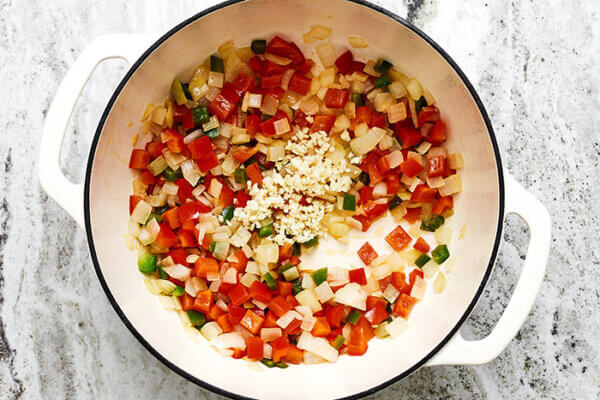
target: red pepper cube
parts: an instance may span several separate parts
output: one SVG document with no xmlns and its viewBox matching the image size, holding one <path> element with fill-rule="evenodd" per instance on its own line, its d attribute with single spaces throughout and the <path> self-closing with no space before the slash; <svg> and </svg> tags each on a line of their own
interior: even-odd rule
<svg viewBox="0 0 600 400">
<path fill-rule="evenodd" d="M 249 178 L 251 182 L 258 185 L 262 185 L 263 181 L 262 178 L 262 174 L 259 168 L 257 163 L 253 163 L 247 167 L 246 168 L 247 177 Z"/>
<path fill-rule="evenodd" d="M 353 56 L 352 51 L 348 50 L 341 55 L 336 59 L 335 64 L 339 72 L 343 74 L 347 74 L 350 70 L 352 66 L 353 62 Z"/>
<path fill-rule="evenodd" d="M 238 89 L 238 93 L 240 97 L 244 95 L 247 92 L 253 89 L 255 85 L 254 77 L 244 72 L 240 72 L 232 84 Z"/>
<path fill-rule="evenodd" d="M 262 72 L 263 76 L 268 76 L 272 75 L 283 74 L 287 68 L 283 66 L 274 63 L 274 62 L 267 60 L 266 59 L 263 63 L 262 68 Z"/>
<path fill-rule="evenodd" d="M 209 290 L 203 290 L 205 291 L 198 292 L 192 305 L 192 309 L 193 309 L 199 312 L 205 313 L 205 314 L 209 312 L 211 307 L 213 304 L 214 297 L 214 293 Z"/>
<path fill-rule="evenodd" d="M 316 115 L 312 124 L 309 132 L 312 133 L 318 131 L 323 131 L 329 133 L 334 125 L 336 117 L 335 115 Z"/>
<path fill-rule="evenodd" d="M 438 199 L 437 199 L 433 206 L 432 213 L 435 214 L 441 215 L 446 209 L 452 209 L 453 207 L 453 197 L 451 196 L 445 196 Z"/>
<path fill-rule="evenodd" d="M 311 79 L 305 76 L 298 73 L 294 73 L 291 78 L 288 85 L 288 90 L 295 92 L 303 96 L 309 92 L 311 83 Z"/>
<path fill-rule="evenodd" d="M 150 155 L 147 151 L 138 149 L 131 150 L 132 151 L 129 163 L 129 168 L 136 169 L 146 169 L 150 161 Z"/>
<path fill-rule="evenodd" d="M 301 65 L 305 62 L 305 58 L 303 54 L 296 44 L 292 42 L 291 44 L 290 42 L 290 47 L 289 58 L 292 59 L 293 64 L 297 65 Z"/>
<path fill-rule="evenodd" d="M 230 288 L 228 295 L 234 305 L 239 306 L 250 300 L 251 297 L 247 287 L 243 285 L 243 284 L 239 283 L 231 289 Z"/>
<path fill-rule="evenodd" d="M 177 195 L 181 203 L 185 203 L 187 199 L 193 199 L 193 195 L 192 193 L 194 188 L 191 185 L 188 181 L 183 178 L 178 179 L 173 182 L 178 186 L 178 190 Z"/>
<path fill-rule="evenodd" d="M 273 88 L 280 87 L 281 85 L 282 74 L 273 74 L 275 75 L 263 76 L 261 83 L 261 87 L 264 88 Z"/>
<path fill-rule="evenodd" d="M 351 74 L 355 72 L 362 72 L 364 69 L 366 65 L 365 63 L 358 61 L 353 61 L 352 64 L 347 72 L 349 74 Z"/>
<path fill-rule="evenodd" d="M 249 289 L 249 293 L 252 298 L 257 301 L 265 304 L 269 304 L 273 297 L 272 293 L 266 284 L 258 281 L 254 281 Z"/>
<path fill-rule="evenodd" d="M 389 315 L 386 309 L 386 306 L 379 303 L 372 308 L 367 310 L 364 316 L 372 325 L 377 325 L 389 317 Z"/>
<path fill-rule="evenodd" d="M 163 223 L 164 224 L 160 224 L 160 229 L 158 234 L 156 238 L 156 242 L 160 247 L 165 248 L 169 248 L 176 245 L 178 242 L 177 236 L 175 234 L 167 225 Z"/>
<path fill-rule="evenodd" d="M 405 149 L 415 146 L 421 143 L 423 139 L 423 137 L 418 129 L 410 126 L 404 126 L 400 123 L 395 123 L 395 132 L 396 136 L 400 141 L 402 145 Z"/>
<path fill-rule="evenodd" d="M 131 215 L 137 205 L 142 199 L 140 196 L 134 195 L 130 195 L 129 200 L 129 214 Z"/>
<path fill-rule="evenodd" d="M 282 336 L 270 343 L 273 349 L 272 358 L 273 362 L 278 362 L 287 355 L 290 344 L 287 336 Z M 294 320 L 299 322 L 299 320 Z"/>
<path fill-rule="evenodd" d="M 439 110 L 437 107 L 431 106 L 427 106 L 422 108 L 418 115 L 418 125 L 419 127 L 423 126 L 424 123 L 428 122 L 432 122 L 434 123 L 439 120 Z"/>
<path fill-rule="evenodd" d="M 243 327 L 247 329 L 251 332 L 256 335 L 260 330 L 265 320 L 265 319 L 250 309 L 246 311 L 246 312 L 240 323 Z"/>
<path fill-rule="evenodd" d="M 192 233 L 188 231 L 181 229 L 180 229 L 177 234 L 177 235 L 179 242 L 183 248 L 190 248 L 197 247 L 198 243 L 196 239 Z"/>
<path fill-rule="evenodd" d="M 423 253 L 425 253 L 429 252 L 430 248 L 429 244 L 421 237 L 419 237 L 413 246 L 413 248 Z"/>
<path fill-rule="evenodd" d="M 411 196 L 410 201 L 413 202 L 434 202 L 437 194 L 437 189 L 431 188 L 424 184 L 421 184 L 416 187 Z"/>
<path fill-rule="evenodd" d="M 263 354 L 264 344 L 263 340 L 259 337 L 252 336 L 246 338 L 246 346 L 247 352 L 246 354 L 249 359 L 260 360 L 263 358 Z"/>
<path fill-rule="evenodd" d="M 281 296 L 276 296 L 278 297 L 273 298 L 268 305 L 268 308 L 275 313 L 278 317 L 281 317 L 293 308 L 291 306 L 285 298 Z"/>
<path fill-rule="evenodd" d="M 395 303 L 393 310 L 394 314 L 395 314 L 403 318 L 407 318 L 414 305 L 418 300 L 404 293 L 402 293 Z"/>
<path fill-rule="evenodd" d="M 326 93 L 325 98 L 325 103 L 328 108 L 344 108 L 345 105 L 349 97 L 349 91 L 342 89 L 337 89 L 329 88 Z"/>
<path fill-rule="evenodd" d="M 399 292 L 407 294 L 407 295 L 410 294 L 412 287 L 413 286 L 406 282 L 406 277 L 404 273 L 402 272 L 394 271 L 391 275 L 391 283 Z M 383 291 L 386 288 L 382 288 Z"/>
<path fill-rule="evenodd" d="M 418 162 L 413 158 L 409 158 L 409 159 L 403 162 L 400 166 L 400 168 L 401 172 L 411 178 L 414 177 L 425 168 Z"/>
<path fill-rule="evenodd" d="M 231 324 L 234 325 L 239 324 L 240 322 L 243 318 L 245 314 L 245 310 L 243 307 L 237 306 L 232 302 L 231 301 L 228 305 L 228 316 Z"/>
<path fill-rule="evenodd" d="M 389 195 L 398 193 L 399 189 L 399 179 L 398 175 L 394 175 L 390 174 L 386 175 L 385 179 L 387 186 L 387 194 Z"/>
<path fill-rule="evenodd" d="M 291 50 L 291 43 L 285 40 L 278 36 L 276 36 L 266 45 L 266 52 L 285 57 L 289 57 Z"/>
<path fill-rule="evenodd" d="M 302 74 L 306 74 L 311 71 L 315 64 L 314 61 L 310 60 L 306 60 L 296 68 L 296 72 Z"/>
<path fill-rule="evenodd" d="M 368 201 L 363 207 L 365 214 L 373 219 L 374 219 L 382 215 L 386 212 L 388 208 L 388 204 L 387 202 L 383 203 L 377 203 L 372 201 Z"/>
<path fill-rule="evenodd" d="M 446 126 L 444 122 L 439 119 L 434 125 L 429 135 L 426 139 L 426 141 L 435 145 L 438 145 L 442 143 L 446 140 Z"/>
<path fill-rule="evenodd" d="M 403 219 L 412 224 L 413 224 L 419 220 L 420 220 L 421 216 L 421 207 L 416 207 L 418 208 L 408 208 L 406 213 L 403 217 Z"/>
<path fill-rule="evenodd" d="M 219 94 L 209 103 L 208 110 L 211 114 L 216 115 L 220 121 L 225 121 L 234 110 L 236 104 L 222 94 Z"/>
<path fill-rule="evenodd" d="M 335 328 L 339 328 L 345 315 L 344 309 L 344 305 L 337 305 L 326 310 L 326 315 L 329 325 Z M 364 269 L 361 268 L 363 273 L 364 276 Z M 366 283 L 366 277 L 365 279 L 365 285 Z M 351 282 L 354 282 L 351 278 Z"/>
<path fill-rule="evenodd" d="M 395 251 L 400 251 L 404 249 L 412 240 L 410 236 L 404 230 L 399 224 L 395 229 L 386 236 L 385 239 Z"/>
<path fill-rule="evenodd" d="M 446 168 L 446 158 L 443 156 L 433 157 L 428 159 L 428 176 L 431 178 L 440 176 L 444 175 Z"/>
<path fill-rule="evenodd" d="M 232 103 L 235 105 L 237 104 L 241 96 L 242 94 L 243 96 L 242 90 L 232 83 L 230 82 L 226 82 L 223 86 L 220 93 L 222 95 Z"/>
<path fill-rule="evenodd" d="M 358 268 L 349 271 L 349 276 L 350 282 L 358 283 L 358 284 L 362 285 L 366 285 L 367 281 L 366 277 L 365 270 L 364 268 Z"/>
<path fill-rule="evenodd" d="M 194 160 L 202 159 L 206 157 L 210 153 L 214 153 L 213 149 L 213 145 L 208 136 L 201 136 L 201 137 L 189 143 L 188 145 L 191 155 Z"/>
<path fill-rule="evenodd" d="M 379 256 L 378 255 L 377 253 L 370 244 L 369 242 L 365 242 L 365 244 L 358 250 L 358 254 L 362 261 L 367 265 L 368 265 Z"/>
<path fill-rule="evenodd" d="M 219 271 L 219 266 L 217 262 L 214 258 L 210 257 L 200 257 L 195 261 L 194 266 L 194 276 L 205 278 L 208 274 L 216 273 L 220 272 Z"/>
</svg>

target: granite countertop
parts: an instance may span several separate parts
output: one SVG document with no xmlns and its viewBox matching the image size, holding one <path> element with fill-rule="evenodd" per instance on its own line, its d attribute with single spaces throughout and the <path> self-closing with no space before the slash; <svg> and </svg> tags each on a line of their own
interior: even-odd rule
<svg viewBox="0 0 600 400">
<path fill-rule="evenodd" d="M 594 399 L 600 398 L 600 312 L 599 295 L 600 225 L 599 179 L 600 145 L 600 8 L 595 0 L 572 1 L 494 1 L 380 0 L 376 2 L 408 18 L 433 37 L 461 65 L 485 103 L 493 121 L 506 168 L 548 208 L 553 218 L 553 237 L 546 278 L 532 312 L 515 339 L 496 360 L 481 366 L 424 368 L 404 380 L 370 397 L 374 399 L 481 399 L 485 398 Z M 35 166 L 40 135 L 46 111 L 61 79 L 78 54 L 96 37 L 109 32 L 162 32 L 215 1 L 195 0 L 66 0 L 61 2 L 13 1 L 0 1 L 0 81 L 3 87 L 0 98 L 5 110 L 0 121 L 0 377 L 0 399 L 133 398 L 195 399 L 220 397 L 185 381 L 152 357 L 125 328 L 109 304 L 94 273 L 83 232 L 39 187 Z M 93 131 L 107 99 L 125 70 L 125 62 L 109 61 L 101 65 L 84 92 L 70 126 L 62 157 L 64 172 L 75 181 L 81 180 Z M 490 284 L 463 332 L 469 337 L 483 337 L 498 319 L 515 284 L 527 246 L 526 226 L 515 217 L 508 217 L 500 254 Z"/>
</svg>

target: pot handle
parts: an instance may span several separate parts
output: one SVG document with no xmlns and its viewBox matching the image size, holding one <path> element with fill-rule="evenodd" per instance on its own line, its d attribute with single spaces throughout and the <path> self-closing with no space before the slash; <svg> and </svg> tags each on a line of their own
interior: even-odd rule
<svg viewBox="0 0 600 400">
<path fill-rule="evenodd" d="M 551 235 L 551 222 L 549 214 L 545 207 L 532 195 L 519 184 L 509 173 L 505 171 L 506 205 L 506 214 L 517 214 L 528 226 L 530 231 L 530 240 L 526 256 L 521 273 L 511 298 L 507 306 L 493 330 L 488 336 L 480 340 L 467 340 L 458 332 L 425 366 L 446 365 L 475 365 L 487 363 L 497 357 L 508 345 L 522 326 L 532 307 L 544 277 L 549 251 Z"/>
<path fill-rule="evenodd" d="M 47 113 L 41 138 L 38 162 L 38 173 L 41 186 L 48 195 L 52 198 L 84 229 L 83 197 L 83 183 L 71 183 L 60 170 L 59 158 L 63 140 L 72 112 L 81 92 L 98 64 L 105 60 L 113 58 L 123 58 L 131 65 L 136 60 L 148 43 L 148 37 L 144 35 L 124 34 L 110 34 L 100 37 L 93 41 L 78 57 L 70 68 L 60 85 Z"/>
</svg>

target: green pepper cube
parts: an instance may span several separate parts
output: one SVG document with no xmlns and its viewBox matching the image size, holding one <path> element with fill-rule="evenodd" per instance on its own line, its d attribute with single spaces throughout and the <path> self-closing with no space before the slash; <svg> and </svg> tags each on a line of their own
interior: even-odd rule
<svg viewBox="0 0 600 400">
<path fill-rule="evenodd" d="M 356 199 L 355 195 L 350 194 L 346 194 L 344 197 L 343 202 L 343 209 L 345 210 L 352 211 L 356 211 Z"/>
<path fill-rule="evenodd" d="M 325 267 L 312 272 L 311 276 L 314 282 L 317 286 L 326 281 L 327 277 L 328 270 L 327 267 Z"/>
<path fill-rule="evenodd" d="M 423 220 L 421 224 L 421 229 L 426 231 L 433 232 L 435 231 L 444 224 L 444 217 L 436 214 L 428 218 Z"/>
<path fill-rule="evenodd" d="M 390 85 L 391 83 L 391 81 L 389 77 L 387 76 L 383 76 L 376 78 L 374 82 L 375 87 L 378 88 Z"/>
<path fill-rule="evenodd" d="M 367 186 L 370 184 L 370 177 L 368 173 L 364 171 L 361 171 L 358 178 L 360 182 Z"/>
<path fill-rule="evenodd" d="M 266 273 L 263 277 L 264 282 L 266 283 L 270 290 L 277 290 L 277 285 L 274 278 L 273 277 L 270 273 Z"/>
<path fill-rule="evenodd" d="M 306 242 L 303 243 L 304 247 L 306 248 L 310 248 L 316 246 L 318 243 L 318 236 L 316 236 Z"/>
<path fill-rule="evenodd" d="M 156 219 L 157 222 L 161 223 L 162 221 L 162 217 L 160 213 L 159 213 L 155 210 L 153 210 L 147 220 L 145 225 L 147 225 L 152 219 Z"/>
<path fill-rule="evenodd" d="M 296 256 L 300 256 L 301 254 L 301 244 L 297 242 L 296 241 L 293 245 L 293 255 Z"/>
<path fill-rule="evenodd" d="M 184 94 L 185 95 L 187 100 L 192 100 L 192 97 L 190 92 L 189 91 L 189 84 L 187 83 L 182 83 L 182 87 Z"/>
<path fill-rule="evenodd" d="M 259 229 L 258 236 L 261 238 L 265 238 L 271 236 L 273 233 L 273 225 L 271 224 L 264 226 Z"/>
<path fill-rule="evenodd" d="M 265 365 L 266 367 L 271 368 L 275 367 L 275 362 L 271 361 L 273 360 L 266 359 L 262 359 L 261 362 L 261 363 Z"/>
<path fill-rule="evenodd" d="M 273 365 L 278 368 L 284 369 L 288 367 L 288 364 L 282 362 L 278 362 Z"/>
<path fill-rule="evenodd" d="M 384 59 L 380 59 L 376 65 L 374 66 L 374 70 L 377 72 L 381 74 L 385 74 L 389 71 L 392 66 L 392 63 Z"/>
<path fill-rule="evenodd" d="M 243 168 L 237 168 L 234 172 L 234 179 L 236 183 L 243 184 L 247 182 L 247 177 L 246 170 Z"/>
<path fill-rule="evenodd" d="M 293 295 L 296 295 L 305 289 L 302 286 L 302 278 L 298 278 L 291 283 L 293 283 L 292 290 Z"/>
<path fill-rule="evenodd" d="M 234 215 L 234 206 L 228 206 L 222 210 L 221 214 L 224 220 L 224 221 L 228 221 L 232 219 Z"/>
<path fill-rule="evenodd" d="M 148 274 L 156 272 L 157 256 L 149 253 L 138 257 L 138 268 L 140 272 Z"/>
<path fill-rule="evenodd" d="M 193 310 L 188 310 L 187 313 L 190 322 L 193 326 L 198 328 L 203 326 L 206 322 L 206 318 L 204 314 L 200 312 Z"/>
<path fill-rule="evenodd" d="M 171 83 L 170 87 L 171 95 L 178 105 L 182 105 L 186 103 L 187 99 L 183 89 L 183 87 L 179 79 L 175 78 Z"/>
<path fill-rule="evenodd" d="M 395 197 L 391 199 L 388 205 L 388 209 L 391 210 L 392 210 L 400 205 L 401 205 L 402 201 L 398 196 L 395 196 Z"/>
<path fill-rule="evenodd" d="M 209 245 L 209 250 L 211 253 L 215 253 L 214 252 L 216 246 L 216 242 L 215 241 L 211 241 Z"/>
<path fill-rule="evenodd" d="M 181 174 L 180 170 L 175 171 L 173 170 L 169 167 L 168 167 L 162 172 L 162 176 L 168 181 L 172 182 L 180 178 L 181 178 Z"/>
<path fill-rule="evenodd" d="M 157 266 L 159 278 L 160 279 L 168 280 L 169 276 L 168 275 L 160 265 L 158 266 Z"/>
<path fill-rule="evenodd" d="M 351 324 L 354 325 L 358 322 L 362 315 L 361 314 L 358 310 L 354 309 L 348 314 L 348 315 L 346 318 L 346 322 Z"/>
<path fill-rule="evenodd" d="M 448 249 L 446 245 L 439 245 L 431 252 L 433 260 L 439 265 L 440 265 L 448 259 L 450 254 Z"/>
<path fill-rule="evenodd" d="M 219 129 L 217 128 L 215 128 L 210 130 L 204 133 L 207 135 L 210 139 L 212 139 L 217 138 L 220 134 Z"/>
<path fill-rule="evenodd" d="M 258 54 L 264 54 L 266 49 L 267 42 L 263 39 L 256 39 L 251 42 L 251 49 L 253 53 Z"/>
<path fill-rule="evenodd" d="M 427 101 L 424 96 L 421 96 L 416 102 L 415 104 L 416 108 L 416 112 L 418 113 L 420 112 L 422 108 L 428 106 Z"/>
<path fill-rule="evenodd" d="M 211 55 L 210 58 L 210 70 L 214 72 L 224 73 L 224 67 L 223 60 L 215 55 Z"/>
<path fill-rule="evenodd" d="M 364 95 L 361 93 L 352 93 L 352 100 L 355 104 L 356 107 L 364 106 L 365 102 L 364 99 Z"/>
<path fill-rule="evenodd" d="M 432 258 L 427 255 L 428 254 L 422 254 L 422 255 L 418 257 L 415 261 L 415 265 L 416 265 L 421 268 L 422 267 Z"/>
<path fill-rule="evenodd" d="M 209 122 L 210 118 L 207 107 L 201 106 L 193 109 L 192 110 L 192 114 L 194 126 L 199 126 L 203 124 Z"/>
<path fill-rule="evenodd" d="M 338 335 L 335 339 L 333 345 L 338 351 L 343 344 L 345 340 L 343 336 L 342 335 Z"/>
<path fill-rule="evenodd" d="M 185 292 L 184 288 L 179 286 L 178 286 L 170 292 L 169 295 L 177 297 L 182 296 Z"/>
</svg>

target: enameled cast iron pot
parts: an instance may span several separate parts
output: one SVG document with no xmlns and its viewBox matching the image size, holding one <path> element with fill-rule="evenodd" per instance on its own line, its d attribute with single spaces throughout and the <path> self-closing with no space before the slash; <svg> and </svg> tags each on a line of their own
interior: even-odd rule
<svg viewBox="0 0 600 400">
<path fill-rule="evenodd" d="M 147 48 L 151 40 L 144 36 L 124 35 L 105 36 L 92 43 L 75 62 L 60 86 L 46 118 L 39 157 L 39 176 L 43 189 L 66 210 L 86 232 L 93 262 L 102 286 L 116 311 L 133 335 L 157 358 L 180 375 L 212 391 L 235 398 L 298 399 L 356 398 L 371 393 L 405 377 L 421 367 L 445 364 L 480 364 L 490 361 L 504 349 L 520 328 L 531 308 L 543 278 L 549 249 L 550 220 L 546 209 L 502 169 L 499 151 L 487 113 L 469 81 L 445 51 L 418 29 L 390 12 L 363 1 L 331 0 L 252 0 L 226 2 L 202 12 L 181 23 Z M 194 343 L 185 336 L 175 312 L 164 311 L 146 290 L 136 266 L 136 255 L 125 247 L 123 235 L 127 230 L 128 212 L 127 201 L 131 188 L 131 173 L 127 167 L 132 137 L 140 128 L 140 116 L 147 103 L 160 103 L 169 91 L 169 84 L 174 75 L 188 76 L 190 71 L 225 40 L 232 39 L 240 46 L 255 38 L 267 38 L 277 33 L 302 44 L 300 38 L 314 23 L 332 27 L 332 42 L 346 47 L 349 34 L 363 36 L 370 45 L 363 54 L 374 58 L 383 55 L 400 65 L 433 93 L 449 129 L 448 149 L 464 154 L 466 167 L 461 173 L 464 190 L 455 203 L 454 227 L 466 226 L 464 238 L 453 243 L 450 251 L 458 256 L 458 267 L 448 278 L 447 289 L 440 295 L 429 292 L 411 315 L 409 332 L 395 340 L 373 340 L 365 357 L 342 356 L 336 363 L 254 371 L 245 362 L 221 356 L 205 342 Z M 92 144 L 84 184 L 73 184 L 64 177 L 59 168 L 59 151 L 72 110 L 85 83 L 99 62 L 112 57 L 125 58 L 132 65 L 110 99 L 98 125 Z M 467 341 L 460 335 L 459 330 L 479 298 L 490 275 L 501 240 L 504 216 L 515 212 L 530 226 L 530 242 L 522 272 L 505 312 L 489 336 L 481 340 Z M 340 257 L 341 246 L 327 241 L 319 246 L 332 251 L 320 251 L 323 264 L 339 262 L 359 264 L 353 249 Z M 370 233 L 369 240 L 377 246 L 382 236 Z M 385 230 L 395 225 L 388 216 Z M 362 244 L 359 239 L 348 248 L 355 249 Z"/>
</svg>

